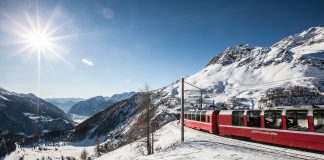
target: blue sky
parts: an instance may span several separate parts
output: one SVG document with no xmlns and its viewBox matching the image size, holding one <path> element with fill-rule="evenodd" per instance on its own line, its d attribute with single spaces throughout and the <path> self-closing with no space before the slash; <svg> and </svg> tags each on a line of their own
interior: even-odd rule
<svg viewBox="0 0 324 160">
<path fill-rule="evenodd" d="M 0 0 L 0 76 L 0 87 L 19 93 L 34 93 L 44 98 L 51 97 L 80 97 L 87 98 L 99 95 L 109 96 L 115 93 L 130 91 L 137 91 L 146 82 L 154 89 L 163 87 L 182 77 L 191 75 L 203 68 L 213 56 L 218 54 L 228 47 L 241 44 L 248 44 L 260 46 L 269 46 L 283 38 L 289 35 L 301 32 L 306 29 L 313 26 L 324 26 L 324 13 L 323 8 L 324 2 L 312 0 L 304 1 L 293 0 L 259 1 L 219 0 L 215 1 L 199 0 L 123 0 L 103 1 L 97 0 L 33 1 Z M 41 55 L 41 68 L 39 77 L 37 54 L 33 53 L 30 49 L 17 53 L 25 44 L 15 43 L 22 39 L 11 31 L 20 30 L 13 20 L 18 22 L 24 28 L 30 29 L 25 13 L 35 20 L 38 14 L 40 23 L 44 26 L 51 17 L 51 28 L 61 27 L 51 35 L 57 37 L 65 36 L 53 42 L 60 47 L 57 53 L 64 59 L 60 59 L 49 54 Z"/>
</svg>

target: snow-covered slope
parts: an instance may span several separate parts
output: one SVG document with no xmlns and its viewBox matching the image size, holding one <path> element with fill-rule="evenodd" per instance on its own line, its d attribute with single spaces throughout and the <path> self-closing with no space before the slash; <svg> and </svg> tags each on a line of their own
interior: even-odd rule
<svg viewBox="0 0 324 160">
<path fill-rule="evenodd" d="M 0 97 L 1 95 L 0 104 L 0 130 L 5 130 L 17 134 L 27 135 L 29 136 L 56 130 L 60 130 L 69 129 L 74 127 L 74 123 L 69 118 L 62 110 L 55 106 L 32 94 L 19 94 L 8 91 L 4 89 L 0 88 Z"/>
<path fill-rule="evenodd" d="M 222 160 L 226 159 L 233 160 L 238 159 L 255 160 L 264 159 L 262 160 L 283 159 L 323 159 L 324 156 L 320 154 L 312 153 L 290 149 L 249 142 L 222 137 L 194 130 L 189 128 L 185 128 L 185 142 L 181 144 L 180 141 L 180 126 L 175 122 L 171 122 L 160 129 L 156 131 L 154 147 L 154 154 L 146 156 L 145 146 L 145 142 L 143 139 L 139 140 L 108 153 L 98 158 L 98 160 L 113 159 L 126 160 L 130 159 L 137 160 L 145 159 L 145 160 L 168 159 L 187 159 L 191 160 L 201 159 L 205 160 L 215 159 Z"/>
<path fill-rule="evenodd" d="M 83 101 L 86 99 L 78 98 L 48 98 L 44 99 L 48 102 L 49 102 L 53 104 L 61 109 L 66 113 L 69 111 L 72 106 L 81 101 Z"/>
<path fill-rule="evenodd" d="M 89 99 L 87 100 L 81 101 L 72 106 L 70 110 L 67 112 L 70 114 L 86 116 L 92 116 L 97 113 L 104 110 L 105 109 L 122 100 L 127 99 L 134 95 L 136 93 L 134 92 L 125 92 L 127 93 L 115 94 L 110 97 L 97 96 Z"/>
<path fill-rule="evenodd" d="M 94 151 L 95 146 L 88 146 L 75 143 L 59 143 L 59 145 L 52 146 L 52 142 L 44 143 L 48 145 L 41 145 L 42 148 L 46 148 L 46 150 L 39 150 L 32 147 L 20 147 L 14 152 L 3 159 L 8 160 L 15 160 L 22 156 L 27 160 L 41 159 L 42 157 L 54 159 L 61 159 L 61 157 L 72 157 L 79 159 L 81 153 L 84 149 L 88 152 L 91 159 L 100 160 L 114 159 L 119 160 L 137 160 L 176 159 L 185 159 L 194 160 L 198 159 L 207 160 L 211 159 L 224 160 L 224 159 L 233 160 L 240 159 L 245 160 L 257 160 L 261 159 L 265 160 L 282 159 L 280 160 L 303 159 L 323 159 L 324 155 L 291 149 L 244 141 L 221 137 L 214 135 L 190 129 L 191 128 L 185 128 L 185 142 L 181 144 L 180 141 L 180 128 L 176 122 L 171 122 L 155 132 L 154 154 L 147 156 L 145 149 L 145 144 L 143 139 L 134 142 L 115 150 L 102 155 L 101 157 L 96 157 Z"/>
<path fill-rule="evenodd" d="M 322 93 L 324 90 L 324 27 L 313 27 L 299 34 L 287 37 L 270 47 L 258 47 L 247 45 L 242 45 L 228 48 L 222 53 L 216 56 L 201 70 L 195 74 L 186 78 L 185 81 L 199 87 L 204 89 L 203 93 L 205 105 L 211 104 L 213 100 L 222 106 L 231 107 L 239 107 L 260 108 L 272 106 L 285 105 L 303 105 L 324 104 L 324 98 Z M 181 92 L 180 89 L 180 81 L 178 81 L 162 89 L 169 96 L 179 97 Z M 280 90 L 280 94 L 284 93 L 281 100 L 276 100 L 266 96 L 278 89 Z M 185 92 L 188 101 L 195 99 L 200 93 L 192 91 Z M 195 90 L 191 86 L 185 85 L 185 90 Z M 306 94 L 315 94 L 317 98 L 310 98 Z M 303 101 L 299 97 L 304 97 Z M 296 93 L 297 92 L 302 92 L 302 94 Z M 282 99 L 286 96 L 289 98 Z M 190 107 L 190 103 L 186 104 Z"/>
</svg>

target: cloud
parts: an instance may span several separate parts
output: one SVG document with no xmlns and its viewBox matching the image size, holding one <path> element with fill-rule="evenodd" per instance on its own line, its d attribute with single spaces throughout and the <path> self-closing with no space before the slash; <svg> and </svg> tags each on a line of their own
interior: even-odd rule
<svg viewBox="0 0 324 160">
<path fill-rule="evenodd" d="M 83 57 L 82 62 L 90 66 L 94 65 L 93 64 L 93 62 L 84 58 Z"/>
<path fill-rule="evenodd" d="M 101 8 L 98 12 L 99 16 L 100 15 L 107 20 L 109 20 L 113 18 L 114 17 L 114 13 L 111 8 L 107 7 L 103 8 Z"/>
</svg>

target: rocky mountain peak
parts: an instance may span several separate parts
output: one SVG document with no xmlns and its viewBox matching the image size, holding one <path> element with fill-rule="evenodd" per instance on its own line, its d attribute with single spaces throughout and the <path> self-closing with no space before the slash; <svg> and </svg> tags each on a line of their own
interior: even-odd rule
<svg viewBox="0 0 324 160">
<path fill-rule="evenodd" d="M 218 55 L 213 58 L 207 65 L 207 66 L 213 64 L 220 64 L 224 66 L 231 64 L 236 61 L 240 61 L 242 59 L 247 57 L 251 55 L 252 52 L 250 52 L 256 48 L 256 47 L 246 44 L 241 44 L 241 45 L 230 47 L 225 50 L 225 51 Z"/>
<path fill-rule="evenodd" d="M 246 65 L 251 67 L 257 69 L 263 66 L 268 66 L 272 64 L 276 65 L 284 62 L 287 63 L 292 63 L 293 67 L 301 63 L 313 63 L 317 65 L 322 64 L 321 60 L 317 60 L 324 58 L 323 54 L 324 52 L 323 48 L 324 44 L 324 27 L 313 27 L 306 30 L 301 33 L 289 36 L 276 43 L 270 47 L 257 47 L 246 44 L 227 48 L 221 53 L 214 57 L 205 67 L 215 64 L 220 64 L 221 66 L 225 66 L 237 63 L 236 67 L 240 67 Z M 307 57 L 304 56 L 307 55 Z"/>
<path fill-rule="evenodd" d="M 301 33 L 289 36 L 280 41 L 272 46 L 274 48 L 279 48 L 287 50 L 290 50 L 297 47 L 314 45 L 315 44 L 323 43 L 324 41 L 324 27 L 313 27 L 306 30 Z"/>
</svg>

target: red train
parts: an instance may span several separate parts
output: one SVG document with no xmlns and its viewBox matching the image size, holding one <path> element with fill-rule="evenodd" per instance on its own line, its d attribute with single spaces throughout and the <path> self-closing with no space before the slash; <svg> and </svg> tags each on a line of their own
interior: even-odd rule
<svg viewBox="0 0 324 160">
<path fill-rule="evenodd" d="M 203 130 L 215 134 L 222 136 L 234 136 L 245 137 L 255 141 L 294 147 L 319 151 L 324 152 L 324 109 L 275 109 L 273 110 L 209 110 L 187 111 L 184 115 L 184 124 L 189 127 L 199 130 Z"/>
</svg>

